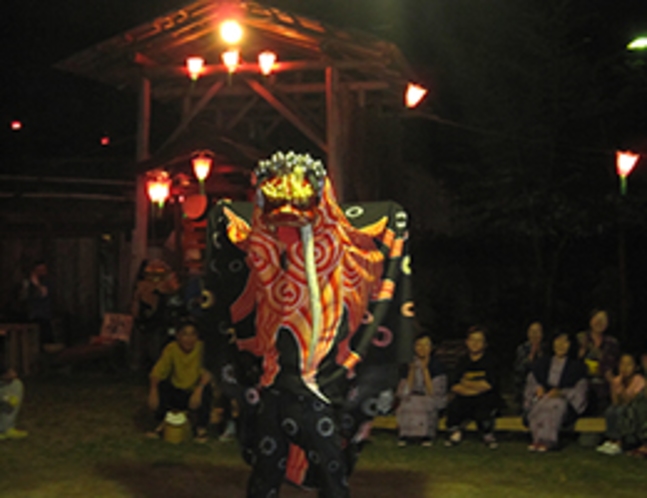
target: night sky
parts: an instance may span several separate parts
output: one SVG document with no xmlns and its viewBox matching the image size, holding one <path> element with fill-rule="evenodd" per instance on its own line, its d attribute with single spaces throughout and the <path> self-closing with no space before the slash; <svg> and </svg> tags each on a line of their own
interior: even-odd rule
<svg viewBox="0 0 647 498">
<path fill-rule="evenodd" d="M 0 99 L 0 142 L 4 157 L 89 156 L 110 154 L 131 157 L 134 128 L 134 97 L 52 69 L 54 63 L 123 31 L 187 3 L 181 0 L 60 0 L 52 3 L 39 0 L 5 0 L 3 4 L 0 55 L 3 66 Z M 475 4 L 483 5 L 483 0 L 309 0 L 286 0 L 276 3 L 298 11 L 310 12 L 342 26 L 353 26 L 366 29 L 397 42 L 421 77 L 431 80 L 444 69 L 436 66 L 438 47 L 433 45 L 430 33 L 442 29 L 460 29 L 456 19 L 444 16 L 445 6 L 453 2 L 453 12 L 468 17 L 473 14 L 469 8 Z M 587 9 L 597 15 L 597 24 L 593 23 L 590 32 L 581 33 L 601 55 L 623 49 L 624 44 L 644 29 L 647 33 L 647 2 L 634 1 L 582 0 Z M 436 112 L 447 112 L 451 118 L 451 104 L 441 102 L 451 93 L 452 81 L 446 81 L 434 98 L 440 101 Z M 104 133 L 111 135 L 112 145 L 108 152 L 97 144 Z M 9 124 L 15 118 L 25 123 L 20 135 L 11 132 Z M 13 168 L 10 161 L 4 160 L 2 169 Z"/>
</svg>

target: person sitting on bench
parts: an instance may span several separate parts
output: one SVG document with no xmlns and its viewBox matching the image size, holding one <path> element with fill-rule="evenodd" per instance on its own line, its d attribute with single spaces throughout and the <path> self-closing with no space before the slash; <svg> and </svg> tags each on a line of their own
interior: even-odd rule
<svg viewBox="0 0 647 498">
<path fill-rule="evenodd" d="M 572 342 L 567 333 L 558 333 L 553 340 L 553 355 L 542 358 L 535 366 L 528 377 L 525 390 L 524 403 L 525 419 L 530 429 L 532 441 L 528 447 L 528 451 L 545 452 L 557 447 L 559 431 L 565 425 L 575 422 L 578 416 L 583 413 L 587 405 L 587 395 L 588 383 L 586 378 L 587 372 L 585 364 L 581 360 L 574 358 L 575 354 L 570 354 Z"/>
<path fill-rule="evenodd" d="M 468 329 L 466 342 L 468 353 L 459 360 L 456 366 L 450 388 L 453 397 L 447 409 L 447 427 L 450 435 L 444 444 L 449 447 L 459 444 L 462 439 L 461 423 L 471 419 L 476 422 L 481 433 L 485 444 L 491 449 L 497 448 L 497 442 L 494 433 L 495 417 L 500 404 L 500 399 L 497 389 L 495 361 L 487 350 L 486 331 L 485 327 L 479 326 L 473 326 Z"/>
</svg>

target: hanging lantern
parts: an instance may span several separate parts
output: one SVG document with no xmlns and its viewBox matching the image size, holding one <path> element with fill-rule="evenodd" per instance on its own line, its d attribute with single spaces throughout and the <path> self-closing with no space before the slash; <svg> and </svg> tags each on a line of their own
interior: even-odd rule
<svg viewBox="0 0 647 498">
<path fill-rule="evenodd" d="M 237 68 L 239 64 L 240 58 L 240 52 L 236 49 L 230 49 L 222 54 L 222 59 L 223 63 L 227 68 L 231 75 Z"/>
<path fill-rule="evenodd" d="M 18 120 L 13 120 L 10 125 L 11 129 L 14 131 L 18 131 L 22 129 L 22 122 Z"/>
<path fill-rule="evenodd" d="M 261 52 L 258 56 L 258 62 L 261 73 L 266 76 L 269 76 L 273 70 L 276 63 L 277 57 L 276 53 L 268 50 Z"/>
<path fill-rule="evenodd" d="M 406 90 L 405 95 L 405 103 L 406 107 L 411 108 L 415 108 L 422 100 L 428 92 L 428 90 L 421 86 L 413 83 L 409 83 Z"/>
<path fill-rule="evenodd" d="M 229 45 L 237 45 L 241 41 L 243 34 L 243 30 L 241 25 L 236 20 L 230 19 L 221 23 L 220 28 L 220 35 L 223 40 Z"/>
<path fill-rule="evenodd" d="M 634 168 L 640 156 L 638 154 L 630 152 L 616 151 L 616 169 L 617 173 L 620 178 L 620 189 L 621 195 L 625 195 L 627 190 L 627 178 Z"/>
<path fill-rule="evenodd" d="M 100 144 L 105 147 L 109 145 L 110 143 L 110 137 L 107 135 L 105 135 L 100 138 Z"/>
<path fill-rule="evenodd" d="M 203 73 L 205 69 L 205 61 L 202 57 L 194 56 L 186 59 L 186 65 L 187 71 L 192 81 L 196 81 Z"/>
<path fill-rule="evenodd" d="M 157 204 L 159 208 L 163 208 L 165 202 L 170 196 L 171 179 L 166 171 L 162 171 L 150 177 L 147 182 L 147 190 L 149 198 L 153 204 Z"/>
<path fill-rule="evenodd" d="M 213 157 L 211 151 L 201 151 L 196 153 L 192 159 L 193 171 L 200 184 L 200 190 L 201 194 L 204 194 L 204 183 L 205 179 L 209 176 L 211 169 L 213 161 Z"/>
</svg>

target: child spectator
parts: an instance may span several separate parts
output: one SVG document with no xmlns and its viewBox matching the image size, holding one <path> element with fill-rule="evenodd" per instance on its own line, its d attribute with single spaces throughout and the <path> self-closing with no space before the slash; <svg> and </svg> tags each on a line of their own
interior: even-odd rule
<svg viewBox="0 0 647 498">
<path fill-rule="evenodd" d="M 605 412 L 607 429 L 605 434 L 607 441 L 597 447 L 597 451 L 609 455 L 616 455 L 623 452 L 623 442 L 629 444 L 636 444 L 640 436 L 640 428 L 636 426 L 636 421 L 645 419 L 645 413 L 636 413 L 645 408 L 645 403 L 636 398 L 645 397 L 645 378 L 637 372 L 636 359 L 630 354 L 623 354 L 620 359 L 618 367 L 618 375 L 612 378 L 610 385 L 612 403 Z"/>
<path fill-rule="evenodd" d="M 414 360 L 410 363 L 406 378 L 402 379 L 399 390 L 400 404 L 396 410 L 399 432 L 398 446 L 404 447 L 411 438 L 420 438 L 422 446 L 428 447 L 432 445 L 436 435 L 439 410 L 445 408 L 447 399 L 447 378 L 443 366 L 433 353 L 433 344 L 430 337 L 426 335 L 420 335 L 416 340 L 414 346 Z"/>
<path fill-rule="evenodd" d="M 15 439 L 20 439 L 24 438 L 28 435 L 26 431 L 20 430 L 15 427 L 16 420 L 22 404 L 24 388 L 22 383 L 13 369 L 5 367 L 3 359 L 0 355 L 0 440 Z"/>
<path fill-rule="evenodd" d="M 532 442 L 528 447 L 529 451 L 544 452 L 556 448 L 560 429 L 564 425 L 575 421 L 578 415 L 583 413 L 587 405 L 587 392 L 586 367 L 582 361 L 573 357 L 570 353 L 572 344 L 568 334 L 562 333 L 557 335 L 553 341 L 553 355 L 545 357 L 537 363 L 528 377 L 525 392 L 524 409 L 532 437 Z"/>
<path fill-rule="evenodd" d="M 450 435 L 444 444 L 449 447 L 459 444 L 462 439 L 461 424 L 470 419 L 476 421 L 484 442 L 491 450 L 498 447 L 494 432 L 495 418 L 500 402 L 497 389 L 495 361 L 487 350 L 486 328 L 478 326 L 473 326 L 468 330 L 466 342 L 468 352 L 457 364 L 450 387 L 453 398 L 450 402 L 447 411 L 447 426 Z"/>
<path fill-rule="evenodd" d="M 164 349 L 159 359 L 151 371 L 150 378 L 149 407 L 155 411 L 155 417 L 159 425 L 148 435 L 152 437 L 160 437 L 164 426 L 164 418 L 167 412 L 173 410 L 189 410 L 195 413 L 195 442 L 206 442 L 212 397 L 211 380 L 211 374 L 203 368 L 203 342 L 199 340 L 196 327 L 191 324 L 184 324 L 176 335 L 176 340 L 168 344 Z"/>
</svg>

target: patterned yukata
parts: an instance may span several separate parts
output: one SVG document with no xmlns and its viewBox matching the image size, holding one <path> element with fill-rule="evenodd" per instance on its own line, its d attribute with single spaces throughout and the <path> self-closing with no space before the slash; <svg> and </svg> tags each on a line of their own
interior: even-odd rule
<svg viewBox="0 0 647 498">
<path fill-rule="evenodd" d="M 581 359 L 587 364 L 588 368 L 589 385 L 590 393 L 589 398 L 590 404 L 589 411 L 593 415 L 602 415 L 610 403 L 610 398 L 609 385 L 606 379 L 607 372 L 611 372 L 617 366 L 620 356 L 620 348 L 618 340 L 614 337 L 606 334 L 602 336 L 602 341 L 599 347 L 595 347 L 590 332 L 583 332 L 586 338 L 588 346 Z"/>
<path fill-rule="evenodd" d="M 622 391 L 633 397 L 627 404 L 613 404 L 609 406 L 605 412 L 605 416 L 607 428 L 605 435 L 608 439 L 616 441 L 622 441 L 629 445 L 635 445 L 645 439 L 647 427 L 647 401 L 645 398 L 645 378 L 639 374 L 635 374 L 626 388 L 621 384 L 622 380 L 620 376 L 613 377 L 611 384 L 611 391 L 616 393 Z"/>
<path fill-rule="evenodd" d="M 558 443 L 559 430 L 565 425 L 574 422 L 578 415 L 583 413 L 587 405 L 587 390 L 586 367 L 581 361 L 568 358 L 558 358 L 554 356 L 542 359 L 528 376 L 524 395 L 525 418 L 531 431 L 533 442 L 553 447 Z M 555 398 L 550 398 L 545 395 L 541 398 L 537 398 L 536 391 L 540 385 L 547 392 L 554 388 L 560 389 L 561 397 Z"/>
<path fill-rule="evenodd" d="M 438 359 L 432 356 L 427 367 L 432 385 L 432 394 L 427 394 L 424 379 L 424 366 L 416 359 L 412 386 L 410 390 L 406 377 L 401 382 L 401 388 L 399 393 L 401 400 L 396 412 L 398 426 L 399 438 L 428 438 L 432 440 L 436 437 L 438 419 L 440 410 L 445 408 L 447 403 L 447 376 Z"/>
</svg>

